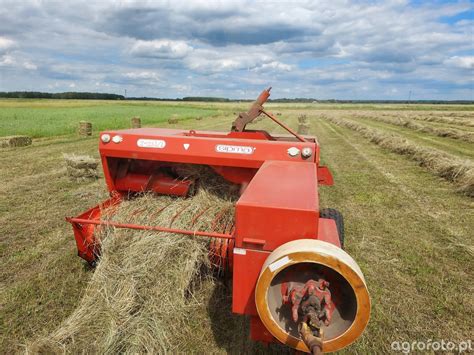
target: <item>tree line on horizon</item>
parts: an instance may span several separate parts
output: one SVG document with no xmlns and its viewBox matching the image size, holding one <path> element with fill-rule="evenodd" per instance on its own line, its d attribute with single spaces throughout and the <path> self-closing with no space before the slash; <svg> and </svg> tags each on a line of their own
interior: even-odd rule
<svg viewBox="0 0 474 355">
<path fill-rule="evenodd" d="M 81 92 L 74 92 L 52 93 L 39 92 L 25 91 L 17 91 L 13 92 L 0 92 L 0 98 L 14 98 L 37 99 L 77 99 L 100 100 L 125 100 L 125 96 L 121 95 L 105 93 Z"/>
<path fill-rule="evenodd" d="M 198 102 L 251 102 L 251 99 L 234 99 L 215 97 L 203 97 L 197 96 L 178 98 L 173 99 L 167 98 L 143 97 L 126 97 L 122 95 L 106 93 L 80 92 L 74 92 L 52 93 L 28 91 L 15 91 L 13 92 L 0 92 L 0 98 L 42 99 L 70 99 L 103 100 L 128 100 L 151 101 L 175 101 Z M 437 104 L 474 104 L 474 100 L 382 100 L 350 100 L 328 99 L 300 98 L 281 98 L 277 99 L 269 99 L 268 102 L 281 103 L 371 103 L 415 104 L 418 103 Z"/>
</svg>

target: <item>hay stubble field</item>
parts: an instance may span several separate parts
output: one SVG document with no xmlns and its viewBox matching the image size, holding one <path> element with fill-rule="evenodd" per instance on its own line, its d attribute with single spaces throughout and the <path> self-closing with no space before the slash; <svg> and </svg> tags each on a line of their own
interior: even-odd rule
<svg viewBox="0 0 474 355">
<path fill-rule="evenodd" d="M 319 138 L 323 162 L 330 167 L 335 179 L 335 187 L 321 187 L 321 207 L 335 207 L 344 213 L 346 230 L 346 249 L 360 265 L 367 281 L 373 304 L 372 318 L 364 335 L 345 351 L 363 353 L 389 352 L 391 341 L 444 339 L 456 342 L 474 338 L 473 236 L 474 224 L 472 190 L 473 143 L 467 138 L 474 132 L 474 107 L 449 105 L 377 105 L 269 104 L 268 110 L 281 113 L 281 118 L 296 130 L 298 115 L 305 113 L 309 118 L 312 133 Z M 71 228 L 64 220 L 64 216 L 77 214 L 107 197 L 103 178 L 90 182 L 72 182 L 66 176 L 63 154 L 88 154 L 97 158 L 98 129 L 126 127 L 131 116 L 140 115 L 145 126 L 228 130 L 236 112 L 246 108 L 248 104 L 108 102 L 94 101 L 2 100 L 0 104 L 0 135 L 29 134 L 35 137 L 32 145 L 24 148 L 7 148 L 0 150 L 0 257 L 3 266 L 0 271 L 0 353 L 23 352 L 28 341 L 52 333 L 75 309 L 93 273 L 77 256 Z M 227 309 L 217 316 L 212 314 L 213 324 L 196 324 L 196 334 L 206 341 L 183 350 L 222 352 L 237 352 L 241 349 L 257 350 L 246 342 L 247 331 L 241 318 L 230 314 L 230 298 L 223 298 Z M 343 121 L 350 122 L 402 139 L 411 144 L 459 161 L 462 165 L 451 179 L 439 174 L 421 161 L 370 140 L 349 125 L 337 124 Z M 93 122 L 94 133 L 92 138 L 81 138 L 73 134 L 77 123 L 85 119 Z M 263 119 L 250 128 L 280 131 L 271 121 Z M 167 120 L 173 113 L 181 119 L 178 124 L 168 125 Z M 462 133 L 439 135 L 440 130 Z M 390 123 L 401 119 L 412 124 Z M 223 295 L 229 292 L 223 285 L 220 291 Z M 203 307 L 211 313 L 214 306 Z"/>
</svg>

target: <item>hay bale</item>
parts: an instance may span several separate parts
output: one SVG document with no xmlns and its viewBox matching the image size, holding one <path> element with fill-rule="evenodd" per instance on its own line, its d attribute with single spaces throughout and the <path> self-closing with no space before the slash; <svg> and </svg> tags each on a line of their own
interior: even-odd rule
<svg viewBox="0 0 474 355">
<path fill-rule="evenodd" d="M 131 122 L 131 127 L 134 128 L 141 128 L 141 118 L 138 116 L 134 116 L 136 117 L 132 117 Z"/>
<path fill-rule="evenodd" d="M 239 322 L 239 318 L 229 322 L 230 312 L 229 299 L 212 276 L 208 256 L 208 239 L 199 237 L 189 237 L 163 233 L 125 229 L 103 228 L 99 233 L 102 249 L 99 263 L 76 310 L 53 334 L 28 344 L 27 351 L 35 353 L 84 353 L 174 353 L 178 352 L 207 353 L 218 349 L 211 329 L 218 327 L 229 339 L 233 339 L 235 330 L 239 330 L 237 340 L 241 345 L 244 340 L 243 324 L 234 325 L 230 322 Z M 229 192 L 232 188 L 222 190 L 221 184 L 230 185 L 214 173 L 207 172 L 197 173 L 192 170 L 182 170 L 189 174 L 199 174 L 201 181 L 197 194 L 189 199 L 164 196 L 158 197 L 146 194 L 136 199 L 123 202 L 109 219 L 130 223 L 137 223 L 189 229 L 222 231 L 232 223 L 235 197 Z M 201 211 L 205 211 L 195 222 L 193 217 Z M 214 219 L 221 213 L 220 219 L 214 224 Z M 177 210 L 182 212 L 176 217 Z"/>
<path fill-rule="evenodd" d="M 307 114 L 300 114 L 298 117 L 298 124 L 299 122 L 297 133 L 300 134 L 305 135 L 309 134 L 310 127 L 308 119 L 306 115 Z"/>
<path fill-rule="evenodd" d="M 63 154 L 66 164 L 66 169 L 68 177 L 73 180 L 80 180 L 97 179 L 99 175 L 98 174 L 98 162 L 93 158 L 89 156 L 71 155 Z"/>
<path fill-rule="evenodd" d="M 81 136 L 91 136 L 92 134 L 92 123 L 84 121 L 80 121 L 79 124 L 78 134 Z"/>
<path fill-rule="evenodd" d="M 177 114 L 173 114 L 171 117 L 171 118 L 168 119 L 168 123 L 171 124 L 177 124 L 179 121 L 178 115 Z"/>
<path fill-rule="evenodd" d="M 3 148 L 16 147 L 20 147 L 27 146 L 32 144 L 32 140 L 31 137 L 27 136 L 19 135 L 14 135 L 16 136 L 12 136 L 0 137 L 0 147 Z"/>
<path fill-rule="evenodd" d="M 302 114 L 298 116 L 298 123 L 301 124 L 308 124 L 308 120 L 306 115 L 304 114 Z"/>
</svg>

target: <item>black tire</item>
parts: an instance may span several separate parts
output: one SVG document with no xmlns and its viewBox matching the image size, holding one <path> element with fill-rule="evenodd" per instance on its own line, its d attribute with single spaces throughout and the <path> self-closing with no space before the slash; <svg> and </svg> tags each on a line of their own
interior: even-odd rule
<svg viewBox="0 0 474 355">
<path fill-rule="evenodd" d="M 336 224 L 339 236 L 340 244 L 341 244 L 341 248 L 344 248 L 344 222 L 342 214 L 338 210 L 331 208 L 326 208 L 321 210 L 320 211 L 320 218 L 325 218 L 334 220 Z"/>
</svg>

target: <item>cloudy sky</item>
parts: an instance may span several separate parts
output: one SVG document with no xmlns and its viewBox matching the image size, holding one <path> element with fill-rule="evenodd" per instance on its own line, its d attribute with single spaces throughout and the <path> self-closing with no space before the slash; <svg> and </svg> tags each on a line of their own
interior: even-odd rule
<svg viewBox="0 0 474 355">
<path fill-rule="evenodd" d="M 319 1 L 185 1 L 58 1 L 0 0 L 0 91 L 28 90 L 53 92 L 70 91 L 110 92 L 132 96 L 174 97 L 193 96 L 217 96 L 237 98 L 252 98 L 266 86 L 273 86 L 272 97 L 304 97 L 350 99 L 407 99 L 411 93 L 411 99 L 474 99 L 474 10 L 469 1 L 345 1 L 341 0 Z"/>
</svg>

